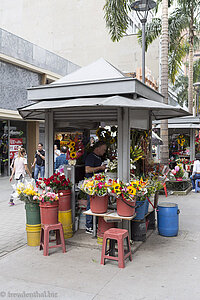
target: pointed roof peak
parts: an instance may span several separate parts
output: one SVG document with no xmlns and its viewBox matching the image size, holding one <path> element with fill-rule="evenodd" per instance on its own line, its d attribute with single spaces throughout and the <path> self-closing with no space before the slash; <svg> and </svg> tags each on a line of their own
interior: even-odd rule
<svg viewBox="0 0 200 300">
<path fill-rule="evenodd" d="M 62 84 L 76 82 L 86 81 L 103 80 L 122 78 L 127 77 L 123 73 L 111 64 L 102 58 L 99 58 L 98 60 L 73 72 L 52 83 L 53 84 Z"/>
</svg>

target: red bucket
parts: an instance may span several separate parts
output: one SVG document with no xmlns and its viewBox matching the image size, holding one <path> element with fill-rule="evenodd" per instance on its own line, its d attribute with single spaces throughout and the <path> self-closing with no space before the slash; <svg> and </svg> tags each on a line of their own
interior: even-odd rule
<svg viewBox="0 0 200 300">
<path fill-rule="evenodd" d="M 97 235 L 98 237 L 102 237 L 103 239 L 104 232 L 111 228 L 114 228 L 115 227 L 115 223 L 113 222 L 106 222 L 103 217 L 98 217 L 98 226 Z"/>
<path fill-rule="evenodd" d="M 58 191 L 59 199 L 59 209 L 57 210 L 62 211 L 67 211 L 71 209 L 71 191 L 69 190 L 60 190 Z"/>
<path fill-rule="evenodd" d="M 117 200 L 117 212 L 119 216 L 130 217 L 134 215 L 135 213 L 135 208 L 136 200 L 132 201 L 128 201 L 125 199 L 120 198 L 122 197 L 118 197 Z"/>
<path fill-rule="evenodd" d="M 46 225 L 57 224 L 58 222 L 58 200 L 57 202 L 49 203 L 51 202 L 46 202 L 40 203 L 40 210 L 41 220 L 41 224 Z"/>
<path fill-rule="evenodd" d="M 90 196 L 90 208 L 93 213 L 105 213 L 107 212 L 108 204 L 108 195 L 104 195 L 106 196 Z"/>
</svg>

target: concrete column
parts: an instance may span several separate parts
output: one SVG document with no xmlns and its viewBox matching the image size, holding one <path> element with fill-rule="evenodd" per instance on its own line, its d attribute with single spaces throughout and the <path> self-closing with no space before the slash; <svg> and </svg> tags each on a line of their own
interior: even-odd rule
<svg viewBox="0 0 200 300">
<path fill-rule="evenodd" d="M 119 179 L 125 181 L 123 182 L 128 182 L 130 179 L 130 125 L 129 108 L 119 108 L 118 111 L 118 177 Z"/>
<path fill-rule="evenodd" d="M 28 155 L 28 165 L 30 172 L 31 170 L 31 162 L 32 164 L 34 160 L 35 152 L 36 152 L 39 141 L 39 122 L 35 121 L 31 121 L 27 122 L 27 150 L 26 148 Z"/>
<path fill-rule="evenodd" d="M 47 178 L 53 174 L 54 172 L 54 135 L 53 116 L 53 111 L 49 110 L 45 112 L 45 177 Z"/>
</svg>

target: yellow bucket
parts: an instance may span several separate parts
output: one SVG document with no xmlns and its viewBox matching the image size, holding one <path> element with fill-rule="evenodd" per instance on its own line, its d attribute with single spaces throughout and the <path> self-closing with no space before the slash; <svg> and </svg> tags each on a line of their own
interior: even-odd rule
<svg viewBox="0 0 200 300">
<path fill-rule="evenodd" d="M 27 245 L 30 246 L 39 246 L 40 244 L 40 236 L 41 228 L 41 224 L 33 225 L 26 224 L 27 238 Z"/>
<path fill-rule="evenodd" d="M 73 236 L 72 223 L 72 210 L 67 210 L 69 211 L 59 211 L 58 214 L 58 221 L 63 225 L 64 237 L 66 239 L 71 238 Z"/>
<path fill-rule="evenodd" d="M 104 244 L 103 243 L 103 237 L 101 237 L 97 236 L 97 243 L 100 245 Z"/>
</svg>

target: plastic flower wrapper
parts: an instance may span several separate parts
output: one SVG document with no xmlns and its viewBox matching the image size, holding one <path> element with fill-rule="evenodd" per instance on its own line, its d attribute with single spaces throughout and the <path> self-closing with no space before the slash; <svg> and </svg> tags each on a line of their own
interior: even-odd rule
<svg viewBox="0 0 200 300">
<path fill-rule="evenodd" d="M 131 186 L 133 186 L 136 190 L 136 194 L 137 200 L 145 200 L 148 192 L 149 181 L 147 180 L 143 180 L 142 176 L 140 179 L 135 179 L 131 181 Z"/>
<path fill-rule="evenodd" d="M 30 181 L 32 182 L 25 181 L 24 183 L 20 182 L 17 184 L 16 191 L 18 195 L 19 200 L 23 201 L 27 203 L 35 203 L 36 201 L 35 202 L 34 196 L 38 195 L 38 190 L 35 186 L 34 184 L 34 180 Z"/>
<path fill-rule="evenodd" d="M 85 181 L 80 182 L 78 186 L 80 190 L 81 190 L 87 194 L 89 195 L 104 196 L 108 194 L 108 183 L 106 177 L 103 173 L 98 173 L 100 174 L 96 174 L 91 178 L 83 180 Z"/>
<path fill-rule="evenodd" d="M 113 183 L 110 189 L 110 195 L 112 195 L 116 197 L 116 198 L 121 197 L 125 200 L 133 202 L 134 201 L 135 201 L 136 190 L 135 187 L 131 186 L 131 184 L 129 183 L 125 183 L 121 181 L 119 179 L 117 180 L 113 180 Z"/>
</svg>

